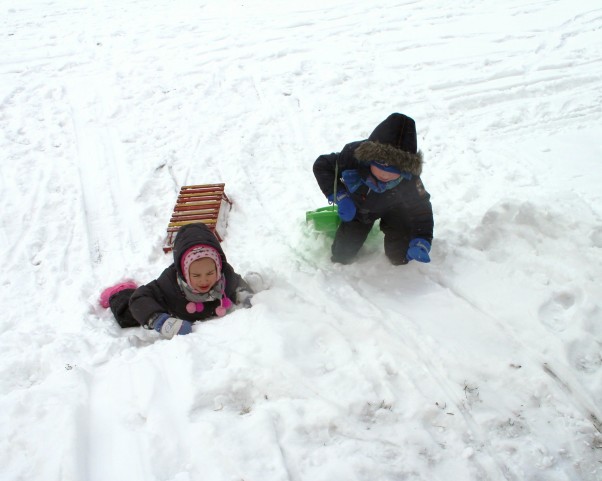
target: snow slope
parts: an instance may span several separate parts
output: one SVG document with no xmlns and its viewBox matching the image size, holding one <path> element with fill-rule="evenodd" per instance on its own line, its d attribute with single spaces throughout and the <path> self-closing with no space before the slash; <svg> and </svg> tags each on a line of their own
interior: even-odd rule
<svg viewBox="0 0 602 481">
<path fill-rule="evenodd" d="M 27 0 L 1 3 L 0 109 L 2 287 L 0 297 L 0 480 L 254 481 L 421 480 L 596 481 L 602 479 L 602 173 L 602 7 L 593 0 L 415 2 L 322 0 L 305 2 L 160 0 L 108 2 Z M 426 162 L 423 180 L 432 197 L 436 226 L 431 264 L 393 267 L 384 258 L 381 233 L 374 232 L 352 266 L 330 264 L 329 240 L 304 223 L 304 212 L 326 204 L 310 169 L 315 158 L 364 137 L 394 110 L 414 117 Z M 252 308 L 195 326 L 191 335 L 168 341 L 142 329 L 121 330 L 96 300 L 102 288 L 126 277 L 148 283 L 171 262 L 160 246 L 180 185 L 223 181 L 234 204 L 223 249 L 240 273 L 258 271 L 266 281 Z"/>
</svg>

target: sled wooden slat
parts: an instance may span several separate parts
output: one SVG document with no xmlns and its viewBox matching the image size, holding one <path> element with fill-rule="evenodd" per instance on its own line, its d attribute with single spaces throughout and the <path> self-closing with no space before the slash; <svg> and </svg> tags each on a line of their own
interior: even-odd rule
<svg viewBox="0 0 602 481">
<path fill-rule="evenodd" d="M 180 203 L 178 203 L 174 209 L 176 212 L 188 210 L 193 210 L 199 207 L 210 208 L 217 210 L 221 207 L 221 200 L 217 201 L 193 201 L 191 202 L 186 200 Z"/>
<path fill-rule="evenodd" d="M 186 193 L 182 194 L 179 195 L 178 199 L 190 198 L 195 197 L 201 198 L 212 197 L 220 197 L 213 191 L 205 191 L 195 190 L 191 190 Z"/>
<path fill-rule="evenodd" d="M 171 222 L 168 224 L 168 228 L 181 227 L 181 226 L 197 222 L 201 222 L 208 225 L 212 224 L 216 224 L 217 220 L 213 218 L 209 217 L 205 217 L 195 216 L 195 218 L 193 219 L 177 221 L 178 222 Z"/>
<path fill-rule="evenodd" d="M 179 211 L 172 213 L 172 217 L 171 217 L 170 221 L 176 220 L 193 215 L 202 215 L 209 214 L 213 215 L 216 210 L 214 209 L 199 209 L 195 210 L 185 210 Z"/>
<path fill-rule="evenodd" d="M 200 222 L 206 224 L 221 242 L 224 237 L 227 224 L 227 216 L 233 204 L 224 193 L 225 183 L 186 186 L 182 186 L 178 195 L 167 229 L 167 236 L 164 243 L 163 249 L 165 253 L 170 252 L 173 248 L 173 244 L 178 230 L 184 225 Z"/>
<path fill-rule="evenodd" d="M 188 215 L 180 215 L 176 217 L 171 217 L 169 225 L 170 226 L 175 223 L 184 221 L 209 219 L 213 220 L 215 217 L 215 212 L 206 212 L 204 213 Z"/>
<path fill-rule="evenodd" d="M 220 202 L 222 198 L 214 194 L 208 195 L 204 195 L 192 194 L 190 195 L 186 195 L 178 197 L 177 201 L 178 203 L 187 202 Z"/>
<path fill-rule="evenodd" d="M 224 185 L 226 184 L 220 183 L 214 183 L 212 184 L 204 184 L 184 186 L 181 189 L 181 193 L 185 193 L 190 192 L 192 190 L 202 190 L 217 191 L 221 189 L 223 192 Z M 184 191 L 186 188 L 185 192 Z"/>
</svg>

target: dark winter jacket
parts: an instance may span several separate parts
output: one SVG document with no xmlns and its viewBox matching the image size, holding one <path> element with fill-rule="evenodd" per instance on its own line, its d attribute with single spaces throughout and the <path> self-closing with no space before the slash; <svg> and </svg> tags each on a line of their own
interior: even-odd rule
<svg viewBox="0 0 602 481">
<path fill-rule="evenodd" d="M 350 195 L 357 209 L 354 220 L 365 223 L 372 223 L 378 219 L 383 219 L 391 223 L 400 223 L 402 229 L 409 232 L 411 238 L 419 237 L 431 242 L 433 237 L 433 215 L 430 196 L 423 186 L 421 178 L 423 160 L 421 151 L 417 151 L 416 131 L 413 119 L 402 114 L 397 113 L 390 116 L 377 126 L 368 139 L 347 144 L 340 153 L 333 153 L 320 156 L 314 163 L 313 171 L 320 188 L 326 197 L 332 194 L 334 188 L 338 192 L 346 189 L 340 176 L 347 169 L 356 169 L 362 178 L 366 179 L 370 174 L 370 161 L 378 161 L 396 167 L 400 170 L 412 174 L 409 179 L 405 178 L 396 186 L 382 193 L 373 192 L 364 184 Z M 338 173 L 335 188 L 335 168 Z"/>
<path fill-rule="evenodd" d="M 239 274 L 237 274 L 228 262 L 219 242 L 213 233 L 203 223 L 195 223 L 184 226 L 179 230 L 174 243 L 173 255 L 174 263 L 164 270 L 158 279 L 140 287 L 133 293 L 129 304 L 130 310 L 136 320 L 143 326 L 148 326 L 150 319 L 161 313 L 167 313 L 174 317 L 188 321 L 204 320 L 215 316 L 215 310 L 220 304 L 218 300 L 205 302 L 203 311 L 190 313 L 185 309 L 188 302 L 177 281 L 177 275 L 184 279 L 181 269 L 181 257 L 190 247 L 200 244 L 208 245 L 214 248 L 219 252 L 222 262 L 222 272 L 226 279 L 225 293 L 228 298 L 236 303 L 237 290 L 243 289 L 249 291 L 249 287 Z"/>
</svg>

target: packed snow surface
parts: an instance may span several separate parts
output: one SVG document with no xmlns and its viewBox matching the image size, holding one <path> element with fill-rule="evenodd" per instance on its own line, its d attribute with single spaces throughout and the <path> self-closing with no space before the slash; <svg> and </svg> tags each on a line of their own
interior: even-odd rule
<svg viewBox="0 0 602 481">
<path fill-rule="evenodd" d="M 437 481 L 599 481 L 602 477 L 602 10 L 599 0 L 481 1 L 307 0 L 303 2 L 178 0 L 62 1 L 13 0 L 1 2 L 0 61 L 1 242 L 0 339 L 0 480 L 5 481 Z M 392 267 L 384 257 L 381 233 L 375 229 L 354 264 L 343 266 L 330 263 L 330 239 L 305 222 L 305 212 L 327 204 L 311 172 L 315 158 L 367 137 L 376 125 L 394 111 L 414 117 L 426 163 L 422 177 L 435 209 L 435 233 L 431 263 Z M 126 278 L 146 284 L 172 262 L 162 249 L 166 226 L 181 185 L 223 182 L 233 205 L 223 246 L 231 264 L 243 275 L 257 271 L 264 280 L 252 307 L 194 326 L 192 335 L 166 340 L 143 328 L 121 329 L 97 300 L 102 289 Z"/>
</svg>

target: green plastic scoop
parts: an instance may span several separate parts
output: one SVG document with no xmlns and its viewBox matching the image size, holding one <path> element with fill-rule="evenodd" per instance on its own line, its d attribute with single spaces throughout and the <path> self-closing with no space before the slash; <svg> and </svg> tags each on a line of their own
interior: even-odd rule
<svg viewBox="0 0 602 481">
<path fill-rule="evenodd" d="M 341 221 L 338 212 L 336 205 L 331 205 L 306 212 L 306 222 L 312 222 L 315 230 L 319 232 L 323 232 L 330 235 L 334 235 Z"/>
<path fill-rule="evenodd" d="M 306 211 L 306 222 L 313 222 L 314 229 L 319 232 L 323 232 L 332 237 L 334 236 L 338 227 L 341 222 L 341 220 L 338 214 L 338 207 L 335 200 L 335 204 L 324 207 L 311 211 Z M 333 187 L 333 192 L 337 192 L 338 166 L 338 160 L 335 163 L 335 173 Z"/>
</svg>

